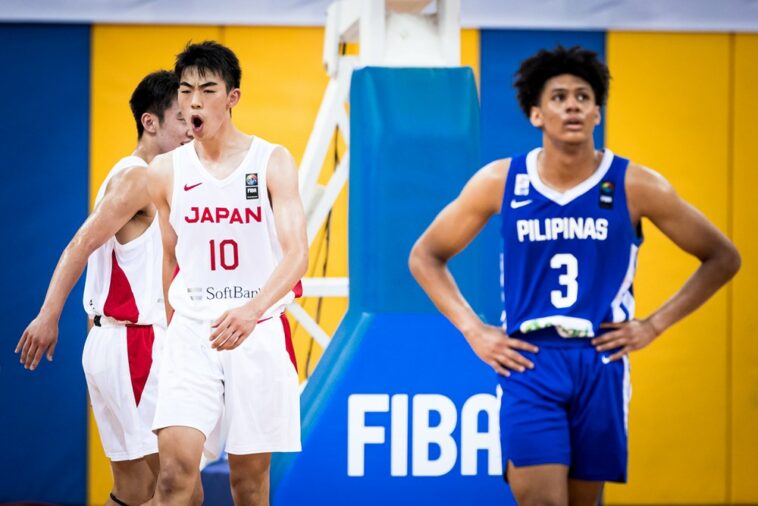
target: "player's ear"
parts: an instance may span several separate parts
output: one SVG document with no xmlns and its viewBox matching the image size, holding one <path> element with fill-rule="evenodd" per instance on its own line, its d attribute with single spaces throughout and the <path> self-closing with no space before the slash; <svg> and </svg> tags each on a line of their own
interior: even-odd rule
<svg viewBox="0 0 758 506">
<path fill-rule="evenodd" d="M 602 111 L 599 105 L 596 105 L 595 108 L 596 117 L 595 120 L 595 124 L 596 126 L 601 124 L 602 116 Z"/>
<path fill-rule="evenodd" d="M 145 131 L 151 134 L 156 134 L 159 122 L 157 117 L 153 114 L 148 112 L 144 112 L 141 117 L 140 120 Z"/>
<path fill-rule="evenodd" d="M 532 106 L 530 110 L 530 115 L 529 120 L 532 125 L 537 128 L 542 128 L 544 125 L 544 121 L 541 110 L 536 106 Z"/>
<path fill-rule="evenodd" d="M 235 107 L 239 101 L 241 97 L 241 90 L 238 88 L 234 88 L 228 95 L 228 106 L 231 108 Z"/>
</svg>

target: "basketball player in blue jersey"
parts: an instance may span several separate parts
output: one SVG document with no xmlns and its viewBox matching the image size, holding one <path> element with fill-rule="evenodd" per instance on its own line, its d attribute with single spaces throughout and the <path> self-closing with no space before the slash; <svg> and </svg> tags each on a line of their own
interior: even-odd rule
<svg viewBox="0 0 758 506">
<path fill-rule="evenodd" d="M 520 64 L 515 83 L 520 104 L 533 126 L 543 131 L 543 147 L 512 158 L 494 161 L 477 172 L 417 241 L 410 256 L 410 270 L 441 312 L 462 332 L 476 354 L 499 374 L 501 398 L 501 445 L 506 478 L 519 505 L 596 505 L 605 481 L 626 482 L 627 469 L 627 409 L 630 396 L 628 354 L 647 346 L 669 327 L 703 304 L 739 270 L 740 256 L 731 242 L 702 214 L 682 199 L 660 174 L 594 146 L 592 135 L 607 97 L 609 71 L 593 52 L 577 47 L 542 51 Z M 446 263 L 462 250 L 496 213 L 501 217 L 504 314 L 503 329 L 483 323 L 460 293 Z M 642 242 L 641 218 L 647 218 L 683 250 L 700 259 L 700 267 L 668 301 L 644 319 L 635 319 L 632 285 L 638 250 Z"/>
</svg>

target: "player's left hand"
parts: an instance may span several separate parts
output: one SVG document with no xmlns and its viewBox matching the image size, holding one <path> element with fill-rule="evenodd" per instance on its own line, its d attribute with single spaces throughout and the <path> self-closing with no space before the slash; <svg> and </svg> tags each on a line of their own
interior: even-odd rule
<svg viewBox="0 0 758 506">
<path fill-rule="evenodd" d="M 596 350 L 600 352 L 617 349 L 619 350 L 609 357 L 610 361 L 618 360 L 632 351 L 638 350 L 643 348 L 652 342 L 659 334 L 653 325 L 647 320 L 638 320 L 634 320 L 617 323 L 604 323 L 599 327 L 609 329 L 614 329 L 591 341 Z"/>
<path fill-rule="evenodd" d="M 239 346 L 252 333 L 258 322 L 259 315 L 245 306 L 241 306 L 224 312 L 211 326 L 216 330 L 210 335 L 211 347 L 218 351 L 227 350 L 231 350 Z"/>
<path fill-rule="evenodd" d="M 32 370 L 36 369 L 42 357 L 46 356 L 48 361 L 52 361 L 58 338 L 58 324 L 56 320 L 47 316 L 41 312 L 26 328 L 15 349 L 15 353 L 21 353 L 20 362 L 24 365 L 25 369 Z"/>
</svg>

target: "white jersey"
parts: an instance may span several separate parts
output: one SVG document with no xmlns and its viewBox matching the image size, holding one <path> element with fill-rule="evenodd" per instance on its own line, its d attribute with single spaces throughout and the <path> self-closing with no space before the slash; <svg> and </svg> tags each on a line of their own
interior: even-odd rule
<svg viewBox="0 0 758 506">
<path fill-rule="evenodd" d="M 267 188 L 267 166 L 275 145 L 254 136 L 248 152 L 238 167 L 228 176 L 221 180 L 214 177 L 202 165 L 197 154 L 194 141 L 173 151 L 173 187 L 170 221 L 177 235 L 176 254 L 178 271 L 169 289 L 169 301 L 177 313 L 196 320 L 215 320 L 226 310 L 243 305 L 258 294 L 282 258 L 281 248 L 276 232 L 273 213 Z M 293 289 L 266 311 L 263 318 L 280 315 L 296 295 Z"/>
<path fill-rule="evenodd" d="M 88 262 L 83 301 L 86 312 L 91 316 L 105 316 L 123 322 L 144 325 L 166 325 L 165 311 L 162 289 L 162 246 L 157 215 L 148 228 L 138 237 L 125 244 L 120 244 L 114 236 L 89 256 Z M 111 170 L 102 184 L 96 197 L 95 206 L 99 204 L 103 197 L 108 183 L 113 176 L 124 169 L 137 166 L 148 166 L 144 160 L 135 156 L 129 156 L 120 160 Z"/>
</svg>

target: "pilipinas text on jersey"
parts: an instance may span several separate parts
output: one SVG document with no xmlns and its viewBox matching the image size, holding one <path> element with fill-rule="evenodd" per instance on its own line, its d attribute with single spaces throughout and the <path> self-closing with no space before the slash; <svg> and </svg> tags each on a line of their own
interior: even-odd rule
<svg viewBox="0 0 758 506">
<path fill-rule="evenodd" d="M 635 306 L 632 284 L 636 267 L 637 253 L 642 241 L 629 216 L 624 184 L 628 161 L 606 149 L 599 167 L 591 177 L 563 194 L 550 188 L 540 180 L 536 163 L 540 148 L 512 159 L 508 173 L 501 210 L 503 246 L 501 261 L 504 308 L 503 321 L 507 334 L 553 328 L 563 337 L 592 337 L 596 335 L 601 323 L 626 321 L 633 318 Z"/>
</svg>

